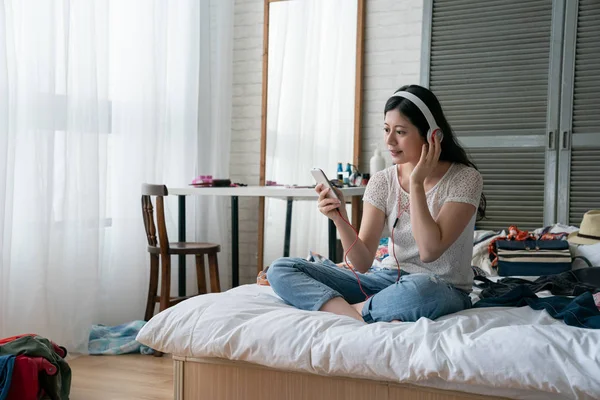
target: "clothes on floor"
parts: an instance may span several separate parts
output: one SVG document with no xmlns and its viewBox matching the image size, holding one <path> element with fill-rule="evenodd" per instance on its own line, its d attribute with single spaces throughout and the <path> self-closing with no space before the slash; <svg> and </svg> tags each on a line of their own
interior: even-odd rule
<svg viewBox="0 0 600 400">
<path fill-rule="evenodd" d="M 5 355 L 0 357 L 0 400 L 5 400 L 7 397 L 10 389 L 15 359 L 15 355 Z"/>
<path fill-rule="evenodd" d="M 134 340 L 141 329 L 145 325 L 146 321 L 138 320 L 116 326 L 93 325 L 89 337 L 88 352 L 92 355 L 116 355 L 132 353 L 153 354 L 154 350 Z"/>
<path fill-rule="evenodd" d="M 534 294 L 544 290 L 549 290 L 553 295 L 573 296 L 577 296 L 585 292 L 589 292 L 593 293 L 600 291 L 600 287 L 587 282 L 582 282 L 574 271 L 567 271 L 562 273 L 553 275 L 544 275 L 533 281 L 512 277 L 504 278 L 494 282 L 483 276 L 476 276 L 474 279 L 474 285 L 482 289 L 480 296 L 482 298 L 489 298 L 502 296 L 519 286 L 528 286 Z"/>
<path fill-rule="evenodd" d="M 9 355 L 17 356 L 24 355 L 31 358 L 42 357 L 58 368 L 57 374 L 51 376 L 44 374 L 39 374 L 40 385 L 47 395 L 52 399 L 68 399 L 69 397 L 71 382 L 71 370 L 68 364 L 59 353 L 54 350 L 54 344 L 48 339 L 38 336 L 31 336 L 27 335 L 16 339 L 0 346 L 0 356 Z"/>
<path fill-rule="evenodd" d="M 66 358 L 67 353 L 67 349 L 64 347 L 57 344 L 50 340 L 49 343 L 51 344 L 53 351 L 63 358 Z M 28 336 L 34 337 L 38 336 L 37 334 L 33 334 L 29 333 L 30 334 L 26 334 L 18 335 L 6 338 L 0 339 L 0 346 L 13 341 L 20 338 Z"/>
<path fill-rule="evenodd" d="M 596 329 L 600 329 L 600 310 L 596 307 L 592 292 L 585 292 L 574 298 L 557 296 L 539 298 L 528 285 L 519 285 L 501 296 L 497 297 L 484 298 L 473 305 L 473 308 L 494 307 L 516 307 L 529 306 L 533 309 L 538 310 L 546 310 L 554 319 L 562 319 L 568 325 L 584 328 Z"/>
<path fill-rule="evenodd" d="M 57 374 L 58 368 L 43 357 L 31 357 L 20 355 L 15 358 L 11 384 L 7 399 L 5 400 L 38 400 L 41 398 L 48 398 L 43 389 L 49 377 Z"/>
<path fill-rule="evenodd" d="M 388 269 L 382 269 L 366 274 L 358 273 L 362 288 L 369 297 L 363 308 L 362 317 L 367 323 L 397 320 L 408 322 L 417 320 L 422 317 L 433 319 L 471 307 L 471 302 L 468 294 L 435 275 L 417 273 L 413 274 L 404 273 L 396 284 L 398 271 Z M 268 280 L 275 293 L 289 304 L 304 310 L 318 310 L 328 301 L 336 297 L 341 297 L 351 304 L 359 303 L 365 300 L 365 296 L 361 291 L 356 277 L 351 270 L 324 263 L 315 263 L 299 258 L 280 258 L 271 264 L 267 273 Z"/>
</svg>

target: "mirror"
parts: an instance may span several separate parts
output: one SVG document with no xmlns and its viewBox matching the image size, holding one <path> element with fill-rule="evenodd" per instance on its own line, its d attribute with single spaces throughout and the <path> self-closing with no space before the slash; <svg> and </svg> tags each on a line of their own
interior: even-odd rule
<svg viewBox="0 0 600 400">
<path fill-rule="evenodd" d="M 273 182 L 279 185 L 313 186 L 314 181 L 310 173 L 312 167 L 322 168 L 330 179 L 335 179 L 338 163 L 358 165 L 361 90 L 364 5 L 362 0 L 265 0 L 265 50 L 263 62 L 263 108 L 260 185 Z M 258 269 L 260 270 L 284 254 L 284 241 L 287 210 L 292 208 L 289 250 L 289 256 L 306 258 L 310 250 L 328 256 L 328 219 L 318 211 L 316 200 L 287 202 L 283 199 L 261 198 L 259 221 L 259 250 Z M 358 207 L 347 205 L 348 212 L 356 225 Z"/>
</svg>

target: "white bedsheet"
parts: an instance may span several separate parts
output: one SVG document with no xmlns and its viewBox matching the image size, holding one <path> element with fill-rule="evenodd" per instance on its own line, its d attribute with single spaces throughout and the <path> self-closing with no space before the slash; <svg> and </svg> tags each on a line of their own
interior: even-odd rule
<svg viewBox="0 0 600 400">
<path fill-rule="evenodd" d="M 572 327 L 552 318 L 544 311 L 535 311 L 528 307 L 473 309 L 450 315 L 434 321 L 423 318 L 413 323 L 383 323 L 365 324 L 350 318 L 323 312 L 302 311 L 286 305 L 268 286 L 245 285 L 220 294 L 197 296 L 156 315 L 143 328 L 136 339 L 142 343 L 163 352 L 192 357 L 216 357 L 250 362 L 286 370 L 414 384 L 438 388 L 524 399 L 600 399 L 600 331 Z"/>
</svg>

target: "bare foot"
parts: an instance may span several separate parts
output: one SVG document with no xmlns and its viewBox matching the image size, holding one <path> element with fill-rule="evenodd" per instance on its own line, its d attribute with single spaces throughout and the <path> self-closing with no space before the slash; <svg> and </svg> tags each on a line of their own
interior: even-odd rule
<svg viewBox="0 0 600 400">
<path fill-rule="evenodd" d="M 393 320 L 389 322 L 393 323 L 398 323 L 403 321 L 400 320 Z"/>
</svg>

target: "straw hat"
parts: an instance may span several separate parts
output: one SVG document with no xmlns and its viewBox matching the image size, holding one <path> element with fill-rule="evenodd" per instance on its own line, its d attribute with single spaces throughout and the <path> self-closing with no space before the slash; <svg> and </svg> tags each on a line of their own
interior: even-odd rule
<svg viewBox="0 0 600 400">
<path fill-rule="evenodd" d="M 580 226 L 580 230 L 572 233 L 569 235 L 567 240 L 571 243 L 578 244 L 582 244 L 586 245 L 600 243 L 600 210 L 590 210 L 584 214 L 583 219 Z"/>
</svg>

